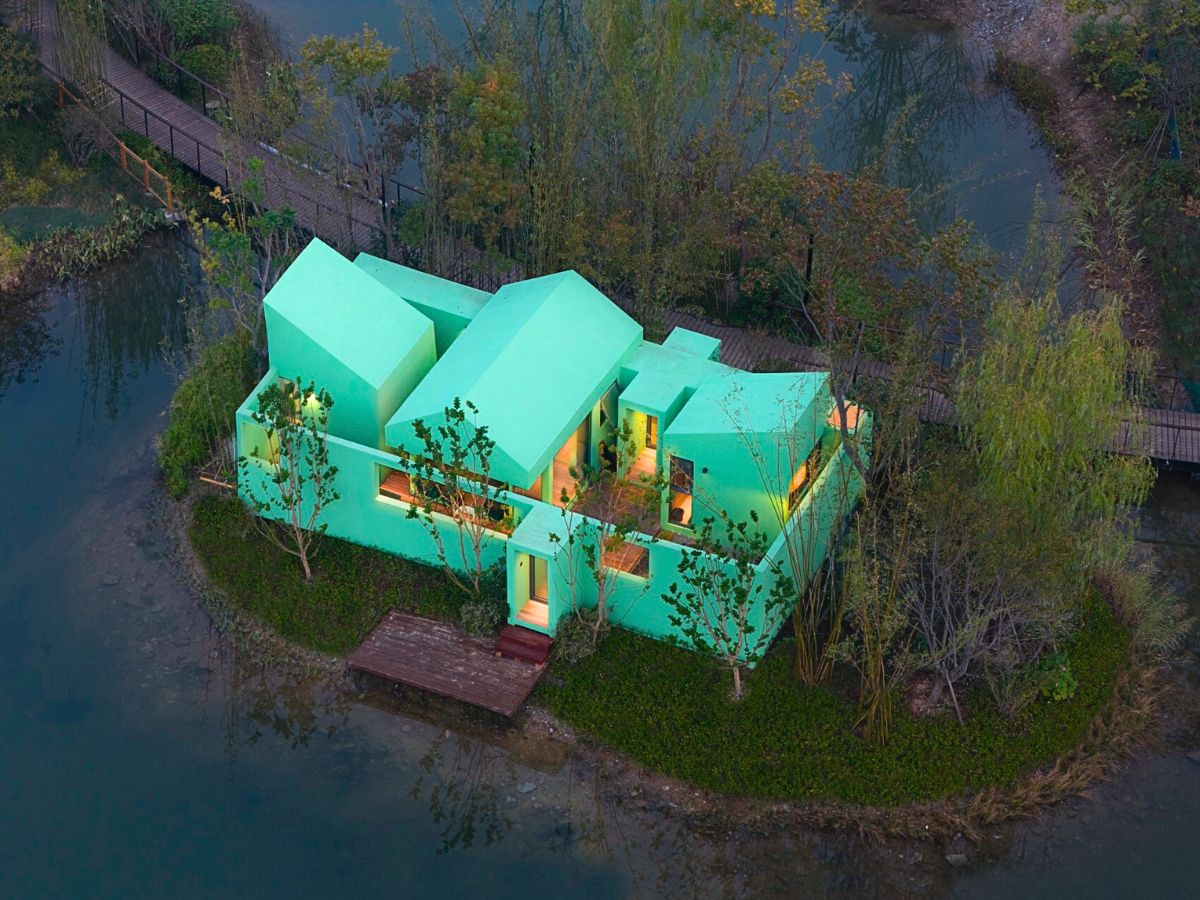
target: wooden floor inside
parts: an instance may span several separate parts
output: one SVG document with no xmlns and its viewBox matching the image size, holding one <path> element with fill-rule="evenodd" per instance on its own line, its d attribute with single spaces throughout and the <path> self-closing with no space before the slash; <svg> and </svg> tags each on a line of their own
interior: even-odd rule
<svg viewBox="0 0 1200 900">
<path fill-rule="evenodd" d="M 349 658 L 349 668 L 457 700 L 511 717 L 528 697 L 545 671 L 545 667 L 493 654 L 495 639 L 471 637 L 451 625 L 392 610 Z"/>
</svg>

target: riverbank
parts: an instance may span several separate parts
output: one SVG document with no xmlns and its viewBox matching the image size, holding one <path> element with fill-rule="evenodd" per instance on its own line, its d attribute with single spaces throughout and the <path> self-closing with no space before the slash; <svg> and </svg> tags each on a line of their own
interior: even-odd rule
<svg viewBox="0 0 1200 900">
<path fill-rule="evenodd" d="M 1075 252 L 1085 268 L 1087 288 L 1113 292 L 1127 297 L 1126 334 L 1137 346 L 1153 348 L 1167 358 L 1179 353 L 1164 327 L 1165 299 L 1163 288 L 1149 272 L 1142 259 L 1143 245 L 1137 233 L 1135 186 L 1130 183 L 1129 147 L 1117 138 L 1122 107 L 1106 92 L 1091 88 L 1072 56 L 1073 33 L 1081 18 L 1068 13 L 1062 0 L 997 0 L 979 4 L 968 0 L 879 0 L 875 5 L 884 11 L 933 19 L 960 29 L 995 59 L 995 75 L 1032 117 L 1067 183 L 1076 208 Z"/>
<path fill-rule="evenodd" d="M 52 82 L 44 78 L 37 81 L 35 98 L 30 108 L 15 116 L 0 117 L 0 255 L 0 294 L 10 298 L 34 295 L 56 280 L 77 276 L 130 252 L 149 232 L 173 225 L 155 199 L 144 196 L 134 180 L 120 171 L 115 161 L 99 151 L 90 121 L 56 107 Z M 4 305 L 10 309 L 18 304 L 11 302 Z"/>
<path fill-rule="evenodd" d="M 1076 698 L 1064 704 L 1043 700 L 1011 722 L 988 711 L 982 698 L 963 729 L 948 711 L 924 721 L 903 715 L 890 745 L 874 748 L 853 735 L 853 701 L 825 688 L 801 692 L 791 682 L 786 648 L 779 649 L 752 675 L 747 700 L 732 705 L 718 667 L 696 655 L 619 631 L 581 666 L 551 668 L 531 703 L 510 723 L 454 703 L 370 680 L 362 691 L 345 674 L 343 657 L 328 650 L 370 630 L 364 608 L 350 609 L 357 626 L 342 618 L 337 597 L 366 598 L 366 607 L 383 609 L 394 601 L 406 608 L 453 622 L 453 597 L 438 589 L 436 571 L 328 538 L 315 582 L 304 584 L 293 562 L 254 532 L 235 498 L 206 491 L 178 506 L 174 524 L 194 589 L 219 627 L 256 662 L 317 680 L 336 693 L 409 714 L 414 709 L 549 754 L 580 753 L 636 799 L 675 809 L 696 828 L 752 828 L 765 833 L 800 826 L 851 830 L 874 836 L 949 840 L 1077 795 L 1127 757 L 1150 726 L 1162 685 L 1155 662 L 1128 652 L 1128 637 L 1101 600 L 1072 653 L 1081 683 Z M 332 593 L 337 637 L 315 635 L 309 627 L 314 599 Z M 261 619 L 279 614 L 287 635 L 321 643 L 321 649 L 284 638 Z M 436 584 L 427 599 L 415 578 L 422 575 Z M 257 609 L 263 596 L 273 596 L 269 610 Z M 389 590 L 399 582 L 409 586 L 399 597 Z"/>
</svg>

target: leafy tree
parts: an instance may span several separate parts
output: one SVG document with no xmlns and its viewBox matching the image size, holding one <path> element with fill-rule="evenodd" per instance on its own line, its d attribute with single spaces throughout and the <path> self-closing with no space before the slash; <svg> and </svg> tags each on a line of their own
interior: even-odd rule
<svg viewBox="0 0 1200 900">
<path fill-rule="evenodd" d="M 228 312 L 235 326 L 248 334 L 257 357 L 266 358 L 263 300 L 298 254 L 302 239 L 293 210 L 287 207 L 267 208 L 264 169 L 261 159 L 247 160 L 247 174 L 233 194 L 215 188 L 211 194 L 224 208 L 216 219 L 192 209 L 189 213 L 212 308 Z"/>
<path fill-rule="evenodd" d="M 399 170 L 405 156 L 398 103 L 403 98 L 404 82 L 390 72 L 395 49 L 379 40 L 377 32 L 364 25 L 362 32 L 350 38 L 310 37 L 300 49 L 303 90 L 315 112 L 322 138 L 333 153 L 323 162 L 341 183 L 350 183 L 358 196 L 378 205 L 385 252 L 391 256 L 393 243 L 392 205 L 386 199 L 385 181 Z M 353 160 L 354 165 L 344 165 L 346 159 Z"/>
<path fill-rule="evenodd" d="M 263 523 L 262 532 L 281 549 L 298 557 L 306 580 L 312 579 L 311 561 L 327 528 L 327 522 L 317 522 L 327 507 L 341 497 L 334 486 L 338 468 L 330 463 L 327 436 L 328 413 L 334 403 L 328 392 L 310 383 L 301 389 L 298 382 L 273 383 L 257 395 L 257 406 L 251 417 L 265 432 L 268 446 L 252 448 L 252 458 L 268 461 L 268 487 L 263 496 L 252 494 L 250 504 L 259 516 L 279 519 L 283 533 L 270 522 Z M 256 479 L 259 465 L 243 455 L 238 462 L 244 478 Z"/>
<path fill-rule="evenodd" d="M 764 654 L 777 627 L 789 612 L 794 593 L 792 580 L 780 571 L 771 572 L 770 587 L 757 579 L 759 565 L 767 549 L 766 537 L 759 527 L 757 517 L 752 511 L 749 523 L 725 521 L 723 540 L 714 536 L 713 518 L 706 519 L 697 535 L 696 548 L 682 550 L 678 571 L 680 582 L 672 582 L 663 598 L 671 610 L 667 619 L 692 646 L 721 660 L 732 673 L 736 700 L 743 696 L 742 667 L 756 663 Z"/>
<path fill-rule="evenodd" d="M 503 524 L 509 512 L 499 499 L 500 488 L 491 481 L 491 455 L 496 444 L 488 435 L 488 427 L 477 423 L 478 410 L 473 403 L 456 397 L 450 406 L 445 407 L 441 423 L 431 427 L 421 419 L 412 423 L 423 453 L 408 457 L 414 501 L 408 508 L 408 518 L 422 522 L 433 541 L 438 559 L 452 582 L 472 599 L 478 599 L 487 591 L 487 550 L 494 536 L 494 530 Z M 447 519 L 453 524 L 454 538 L 449 549 L 442 531 Z"/>
<path fill-rule="evenodd" d="M 15 116 L 23 109 L 32 105 L 35 81 L 39 66 L 34 48 L 28 39 L 7 26 L 0 24 L 0 115 Z"/>
</svg>

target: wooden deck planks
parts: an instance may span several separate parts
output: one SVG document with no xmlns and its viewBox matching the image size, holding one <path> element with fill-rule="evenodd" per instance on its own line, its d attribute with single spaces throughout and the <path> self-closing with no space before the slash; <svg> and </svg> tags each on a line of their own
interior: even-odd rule
<svg viewBox="0 0 1200 900">
<path fill-rule="evenodd" d="M 349 658 L 350 668 L 484 708 L 508 717 L 516 712 L 532 691 L 545 669 L 522 661 L 493 655 L 494 641 L 469 636 L 450 625 L 392 610 Z"/>
</svg>

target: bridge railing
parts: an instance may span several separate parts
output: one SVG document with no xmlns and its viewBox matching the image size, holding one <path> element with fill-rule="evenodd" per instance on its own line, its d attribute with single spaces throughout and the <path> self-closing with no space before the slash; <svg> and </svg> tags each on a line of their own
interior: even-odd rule
<svg viewBox="0 0 1200 900">
<path fill-rule="evenodd" d="M 100 144 L 100 149 L 114 158 L 122 171 L 139 182 L 144 191 L 157 199 L 169 213 L 175 212 L 176 200 L 174 188 L 170 178 L 157 170 L 149 161 L 131 148 L 93 111 L 59 79 L 55 77 L 58 107 L 64 110 L 69 103 L 73 103 L 85 111 L 101 129 L 101 136 L 104 140 Z"/>
<path fill-rule="evenodd" d="M 211 118 L 220 106 L 229 112 L 234 106 L 234 100 L 225 90 L 204 79 L 142 40 L 135 30 L 109 15 L 109 23 L 121 38 L 121 44 L 114 49 L 161 85 Z M 289 142 L 314 152 L 317 159 L 337 158 L 344 166 L 361 171 L 361 167 L 348 158 L 344 152 L 321 145 L 295 128 L 289 128 L 283 136 Z M 395 175 L 389 175 L 380 179 L 379 201 L 384 204 L 392 204 L 424 195 L 424 191 L 403 181 Z M 255 116 L 256 125 L 265 125 L 260 117 Z M 164 70 L 168 73 L 164 78 L 160 73 Z"/>
</svg>

